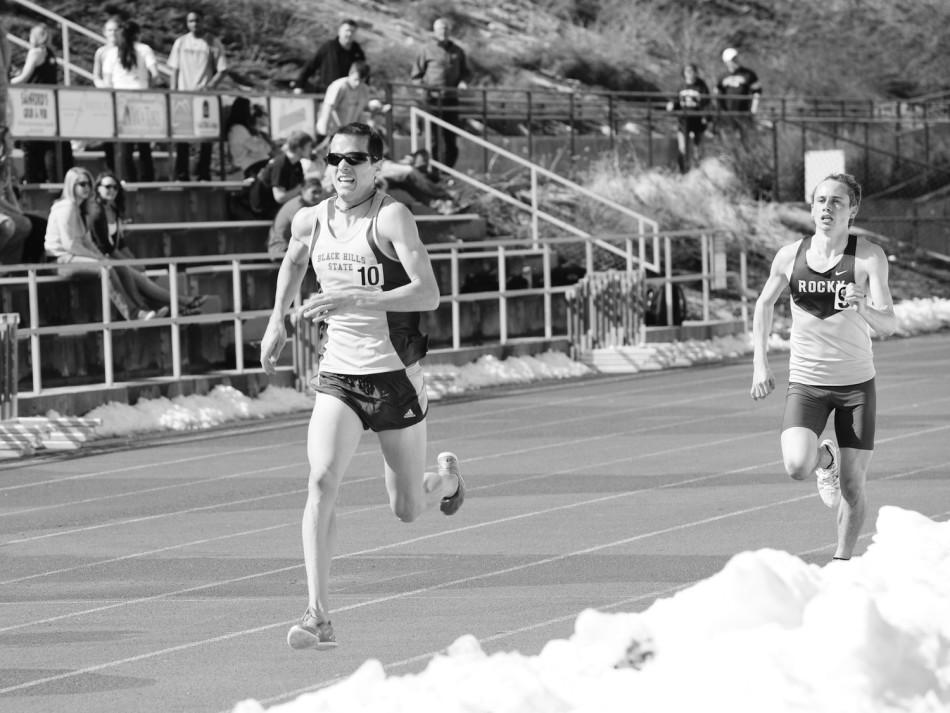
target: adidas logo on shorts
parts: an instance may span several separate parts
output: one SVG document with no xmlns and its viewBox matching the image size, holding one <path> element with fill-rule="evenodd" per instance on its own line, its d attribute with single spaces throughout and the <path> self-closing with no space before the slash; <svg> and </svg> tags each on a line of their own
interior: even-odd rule
<svg viewBox="0 0 950 713">
<path fill-rule="evenodd" d="M 410 418 L 414 418 L 416 414 L 414 412 L 411 408 L 404 414 L 404 418 L 406 419 Z"/>
</svg>

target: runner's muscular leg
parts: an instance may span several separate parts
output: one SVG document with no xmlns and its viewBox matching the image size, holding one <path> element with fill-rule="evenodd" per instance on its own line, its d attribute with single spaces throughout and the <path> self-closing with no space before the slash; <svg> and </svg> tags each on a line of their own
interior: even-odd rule
<svg viewBox="0 0 950 713">
<path fill-rule="evenodd" d="M 851 556 L 864 523 L 866 512 L 866 476 L 874 451 L 850 448 L 840 448 L 840 476 L 841 498 L 837 515 L 837 547 L 835 556 L 847 558 Z"/>
<path fill-rule="evenodd" d="M 307 500 L 302 519 L 302 538 L 309 599 L 309 604 L 327 619 L 329 609 L 328 586 L 330 567 L 336 543 L 336 520 L 335 507 L 340 483 L 362 436 L 362 424 L 358 416 L 342 401 L 332 396 L 317 393 L 308 431 L 307 446 L 309 469 Z"/>
<path fill-rule="evenodd" d="M 427 440 L 427 420 L 423 420 L 407 428 L 378 432 L 385 463 L 385 479 L 392 511 L 402 522 L 411 522 L 426 510 L 435 505 L 444 497 L 452 495 L 458 487 L 457 483 L 448 483 L 437 473 L 425 472 Z"/>
</svg>

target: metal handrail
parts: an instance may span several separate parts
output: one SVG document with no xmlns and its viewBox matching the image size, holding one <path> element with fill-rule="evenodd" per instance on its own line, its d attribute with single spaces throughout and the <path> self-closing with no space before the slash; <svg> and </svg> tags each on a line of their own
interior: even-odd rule
<svg viewBox="0 0 950 713">
<path fill-rule="evenodd" d="M 593 192 L 577 183 L 457 127 L 413 105 L 410 109 L 411 125 L 411 145 L 413 152 L 421 146 L 417 120 L 423 120 L 423 141 L 432 155 L 432 125 L 455 133 L 458 137 L 530 171 L 531 201 L 530 206 L 474 177 L 456 170 L 434 159 L 430 161 L 436 168 L 457 180 L 466 183 L 530 214 L 532 218 L 531 231 L 533 242 L 540 243 L 539 221 L 543 221 L 582 238 L 590 240 L 599 247 L 612 252 L 618 249 L 609 243 L 598 239 L 593 235 L 541 209 L 538 193 L 538 178 L 543 177 L 607 208 L 614 210 L 635 221 L 637 226 L 636 234 L 657 233 L 660 229 L 657 221 Z M 632 259 L 629 253 L 615 252 L 631 259 L 630 269 L 636 264 L 641 264 L 650 269 L 659 269 L 658 256 L 658 244 L 654 241 L 652 262 L 647 262 L 643 253 Z"/>
<path fill-rule="evenodd" d="M 92 81 L 93 77 L 92 73 L 73 64 L 71 58 L 69 32 L 73 31 L 95 41 L 101 45 L 106 43 L 105 36 L 76 23 L 29 0 L 13 0 L 13 2 L 35 13 L 47 18 L 61 27 L 61 39 L 63 55 L 62 61 L 57 58 L 58 63 L 64 68 L 64 84 L 70 87 L 70 71 Z M 167 64 L 167 57 L 156 52 L 155 55 L 160 71 L 167 76 L 171 76 L 171 70 Z M 22 41 L 8 33 L 7 37 L 19 45 Z M 30 47 L 28 43 L 22 46 Z"/>
<path fill-rule="evenodd" d="M 32 390 L 22 393 L 38 395 L 44 391 L 41 368 L 44 363 L 41 336 L 100 333 L 102 337 L 104 369 L 103 385 L 116 384 L 112 345 L 113 335 L 124 330 L 147 327 L 169 330 L 172 360 L 170 378 L 182 378 L 181 327 L 193 324 L 232 324 L 236 346 L 244 343 L 244 324 L 249 320 L 269 317 L 271 309 L 247 309 L 243 303 L 241 286 L 243 276 L 254 271 L 277 271 L 277 265 L 267 253 L 243 253 L 224 256 L 200 256 L 111 260 L 102 264 L 99 273 L 102 321 L 39 326 L 39 290 L 44 283 L 69 282 L 68 265 L 49 263 L 0 267 L 0 290 L 27 287 L 27 313 L 17 332 L 17 339 L 29 342 Z M 520 338 L 510 334 L 507 314 L 520 300 L 542 298 L 545 339 L 566 336 L 554 329 L 554 300 L 567 291 L 567 286 L 552 284 L 552 269 L 556 264 L 555 255 L 566 246 L 583 247 L 585 258 L 582 264 L 589 275 L 597 270 L 593 240 L 571 235 L 553 237 L 541 237 L 536 244 L 532 240 L 516 239 L 431 244 L 427 247 L 434 267 L 448 262 L 449 282 L 442 288 L 441 303 L 450 305 L 452 320 L 452 349 L 461 349 L 461 304 L 482 301 L 497 302 L 499 310 L 499 343 L 504 344 Z M 702 284 L 704 320 L 709 318 L 709 292 L 723 276 L 711 261 L 712 233 L 705 231 L 679 231 L 675 232 L 601 236 L 597 241 L 600 246 L 612 245 L 626 254 L 623 263 L 630 266 L 643 251 L 645 241 L 662 240 L 666 262 L 659 276 L 649 281 L 664 284 L 687 281 Z M 144 321 L 112 321 L 107 272 L 110 265 L 161 266 L 149 275 L 167 274 L 172 298 L 171 316 Z M 181 280 L 208 273 L 227 274 L 231 277 L 233 308 L 224 312 L 181 316 L 177 297 Z M 463 264 L 493 257 L 498 269 L 499 289 L 487 292 L 462 293 Z M 671 243 L 682 239 L 698 242 L 703 256 L 701 272 L 674 275 L 669 260 Z M 540 284 L 524 289 L 508 289 L 505 284 L 508 259 L 530 260 L 539 267 Z M 236 372 L 259 371 L 258 364 L 246 365 L 242 348 L 235 349 Z M 728 273 L 739 278 L 738 293 L 746 295 L 744 266 L 739 273 Z M 738 250 L 742 266 L 745 253 L 739 245 Z M 627 270 L 643 275 L 642 267 Z M 603 250 L 608 257 L 616 252 Z"/>
</svg>

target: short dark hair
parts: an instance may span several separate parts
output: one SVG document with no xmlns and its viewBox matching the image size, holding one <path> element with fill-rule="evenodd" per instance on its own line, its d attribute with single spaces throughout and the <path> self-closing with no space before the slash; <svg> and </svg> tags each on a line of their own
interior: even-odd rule
<svg viewBox="0 0 950 713">
<path fill-rule="evenodd" d="M 342 127 L 335 132 L 334 137 L 340 135 L 361 136 L 367 138 L 367 150 L 374 162 L 378 161 L 382 158 L 384 147 L 383 137 L 375 129 L 364 123 L 358 122 L 353 122 Z"/>
<path fill-rule="evenodd" d="M 365 82 L 370 77 L 370 67 L 365 61 L 357 60 L 350 65 L 349 72 L 357 71 L 361 80 Z"/>
<path fill-rule="evenodd" d="M 346 18 L 341 21 L 339 26 L 341 27 L 345 25 L 351 25 L 354 29 L 358 28 L 358 24 L 356 20 L 351 18 Z"/>
<path fill-rule="evenodd" d="M 296 130 L 291 132 L 286 141 L 286 144 L 289 149 L 293 151 L 298 151 L 308 144 L 314 144 L 314 138 L 309 134 L 303 131 Z"/>
</svg>

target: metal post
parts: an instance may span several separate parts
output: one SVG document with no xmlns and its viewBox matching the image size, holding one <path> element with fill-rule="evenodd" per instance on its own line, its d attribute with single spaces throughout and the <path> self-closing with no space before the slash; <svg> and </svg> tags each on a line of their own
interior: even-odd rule
<svg viewBox="0 0 950 713">
<path fill-rule="evenodd" d="M 8 314 L 0 314 L 0 348 L 0 420 L 17 419 L 18 374 L 17 359 L 17 329 L 19 322 L 19 313 L 10 313 Z"/>
</svg>

